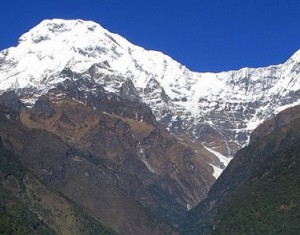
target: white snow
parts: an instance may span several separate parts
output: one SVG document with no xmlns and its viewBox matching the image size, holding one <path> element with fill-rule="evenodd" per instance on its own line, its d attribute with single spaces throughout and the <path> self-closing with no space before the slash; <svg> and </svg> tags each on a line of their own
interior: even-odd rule
<svg viewBox="0 0 300 235">
<path fill-rule="evenodd" d="M 150 172 L 154 174 L 156 173 L 155 169 L 151 166 L 146 157 L 144 152 L 143 148 L 142 148 L 140 143 L 138 143 L 138 153 L 139 157 L 144 164 Z"/>
<path fill-rule="evenodd" d="M 285 105 L 282 106 L 277 108 L 278 109 L 275 109 L 274 113 L 276 114 L 286 109 L 291 108 L 295 106 L 300 105 L 300 100 L 296 102 L 291 104 Z"/>
<path fill-rule="evenodd" d="M 222 167 L 212 163 L 209 164 L 213 167 L 214 173 L 213 171 L 213 176 L 217 179 L 221 174 L 225 168 L 229 164 L 232 159 L 232 157 L 227 157 L 216 151 L 212 148 L 210 148 L 202 144 L 207 151 L 208 151 L 217 157 L 223 165 Z"/>
<path fill-rule="evenodd" d="M 214 172 L 213 173 L 213 177 L 214 175 L 215 179 L 218 179 L 222 172 L 223 172 L 223 168 L 222 170 L 221 168 L 216 166 L 212 164 L 210 164 L 213 168 Z"/>
<path fill-rule="evenodd" d="M 191 205 L 187 203 L 186 208 L 188 209 L 186 210 L 191 210 L 192 208 L 192 206 Z"/>
<path fill-rule="evenodd" d="M 216 156 L 220 161 L 220 162 L 224 164 L 224 166 L 227 166 L 232 159 L 233 158 L 227 157 L 216 151 L 211 148 L 207 147 L 204 145 L 203 145 L 206 150 L 207 150 Z"/>
</svg>

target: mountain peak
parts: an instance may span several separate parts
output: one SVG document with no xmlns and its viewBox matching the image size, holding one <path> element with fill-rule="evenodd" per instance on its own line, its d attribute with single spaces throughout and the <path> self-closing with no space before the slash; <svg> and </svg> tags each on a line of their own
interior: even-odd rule
<svg viewBox="0 0 300 235">
<path fill-rule="evenodd" d="M 65 68 L 69 68 L 76 72 L 81 72 L 86 70 L 92 65 L 100 62 L 116 60 L 123 54 L 129 43 L 124 39 L 117 35 L 109 32 L 96 23 L 91 21 L 75 20 L 68 20 L 54 19 L 52 20 L 45 20 L 20 37 L 18 46 L 7 49 L 1 52 L 0 56 L 0 60 L 6 63 L 0 63 L 0 77 L 1 89 L 5 90 L 14 87 L 14 84 L 18 84 L 18 88 L 31 87 L 38 87 L 45 85 L 49 77 L 59 73 Z"/>
<path fill-rule="evenodd" d="M 94 32 L 96 29 L 100 31 L 104 30 L 100 25 L 92 21 L 85 21 L 80 19 L 74 20 L 52 19 L 53 20 L 46 19 L 48 20 L 44 20 L 35 27 L 33 28 L 28 32 L 24 34 L 20 37 L 19 42 L 30 42 L 37 43 L 42 42 L 42 41 L 51 39 L 51 37 L 56 36 L 60 34 L 72 31 L 84 35 L 90 32 Z"/>
<path fill-rule="evenodd" d="M 129 97 L 138 97 L 152 109 L 158 121 L 171 131 L 185 130 L 194 140 L 203 144 L 213 153 L 219 152 L 221 161 L 227 163 L 223 157 L 232 157 L 237 150 L 248 143 L 251 131 L 260 123 L 274 114 L 279 109 L 298 103 L 300 99 L 299 67 L 300 50 L 293 55 L 286 63 L 276 66 L 271 66 L 264 68 L 246 68 L 235 71 L 216 73 L 199 73 L 191 71 L 170 57 L 160 52 L 147 50 L 131 43 L 124 38 L 105 29 L 93 21 L 52 19 L 54 20 L 45 20 L 25 34 L 21 36 L 19 46 L 0 51 L 0 93 L 7 90 L 23 90 L 19 93 L 30 90 L 35 92 L 34 97 L 41 95 L 68 79 L 73 79 L 61 76 L 61 72 L 66 69 L 82 78 L 92 80 L 103 88 L 107 92 L 122 94 L 122 88 L 126 87 L 126 82 L 130 80 L 131 87 L 135 94 L 129 94 Z M 36 99 L 26 103 L 33 104 Z"/>
<path fill-rule="evenodd" d="M 298 50 L 298 51 L 294 53 L 290 59 L 293 59 L 291 60 L 296 61 L 300 63 L 300 50 Z"/>
<path fill-rule="evenodd" d="M 65 67 L 75 72 L 84 72 L 94 64 L 100 63 L 106 61 L 110 64 L 112 70 L 117 71 L 125 77 L 140 77 L 140 83 L 145 85 L 145 78 L 151 74 L 158 76 L 166 81 L 182 77 L 186 68 L 162 53 L 153 51 L 148 51 L 143 48 L 133 45 L 124 38 L 105 29 L 95 22 L 79 20 L 68 20 L 55 19 L 51 20 L 45 20 L 20 37 L 18 46 L 7 49 L 0 53 L 0 60 L 6 63 L 0 63 L 0 79 L 1 89 L 6 90 L 15 86 L 13 85 L 18 83 L 18 88 L 31 87 L 39 87 L 45 84 L 49 77 L 60 73 Z"/>
</svg>

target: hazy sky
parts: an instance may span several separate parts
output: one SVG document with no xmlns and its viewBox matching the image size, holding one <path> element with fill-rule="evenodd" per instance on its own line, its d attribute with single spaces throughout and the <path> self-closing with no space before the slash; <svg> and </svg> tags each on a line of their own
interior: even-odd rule
<svg viewBox="0 0 300 235">
<path fill-rule="evenodd" d="M 44 19 L 58 18 L 94 20 L 105 28 L 126 38 L 133 43 L 148 49 L 158 50 L 172 57 L 194 71 L 219 71 L 235 69 L 243 67 L 258 67 L 281 63 L 287 59 L 300 48 L 300 0 L 294 0 L 165 0 L 37 0 L 2 0 L 0 10 L 0 49 L 15 46 L 20 35 L 27 31 Z"/>
</svg>

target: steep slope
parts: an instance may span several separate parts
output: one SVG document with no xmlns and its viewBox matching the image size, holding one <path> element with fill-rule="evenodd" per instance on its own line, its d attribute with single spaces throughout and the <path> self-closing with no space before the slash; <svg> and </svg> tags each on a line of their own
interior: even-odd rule
<svg viewBox="0 0 300 235">
<path fill-rule="evenodd" d="M 30 109 L 24 106 L 14 92 L 8 92 L 0 96 L 1 113 L 0 134 L 5 147 L 21 156 L 21 161 L 46 184 L 54 188 L 76 203 L 85 208 L 87 212 L 114 230 L 123 234 L 156 234 L 175 233 L 170 225 L 177 226 L 187 210 L 194 206 L 204 199 L 214 180 L 211 174 L 213 168 L 208 164 L 209 156 L 205 149 L 177 139 L 158 125 L 150 109 L 144 104 L 135 100 L 130 101 L 114 94 L 107 94 L 98 85 L 87 81 L 79 75 L 72 74 L 73 80 L 67 79 L 58 86 L 40 97 Z M 79 85 L 95 89 L 76 90 Z"/>
<path fill-rule="evenodd" d="M 72 208 L 68 211 L 68 205 L 59 197 L 51 196 L 51 190 L 55 190 L 65 198 L 74 202 L 78 207 L 83 208 L 88 213 L 89 217 L 95 218 L 96 221 L 88 220 L 89 225 L 84 222 L 83 226 L 97 227 L 97 221 L 109 226 L 119 233 L 124 234 L 176 234 L 171 227 L 156 219 L 157 217 L 151 213 L 149 209 L 142 206 L 139 202 L 129 195 L 118 185 L 117 178 L 122 178 L 121 172 L 109 168 L 98 155 L 93 157 L 88 151 L 84 152 L 84 149 L 69 147 L 60 137 L 45 130 L 36 128 L 30 129 L 24 125 L 21 121 L 22 112 L 27 112 L 23 105 L 17 99 L 13 100 L 13 93 L 5 93 L 0 99 L 0 104 L 7 103 L 8 99 L 16 101 L 9 103 L 13 107 L 1 106 L 0 119 L 0 130 L 1 142 L 4 148 L 20 156 L 19 159 L 25 167 L 29 169 L 47 187 L 39 186 L 40 184 L 36 179 L 30 182 L 30 192 L 36 200 L 46 206 L 46 218 L 48 218 L 47 210 L 54 210 L 51 215 L 52 220 L 58 219 L 57 223 L 62 227 L 56 227 L 57 233 L 65 233 L 63 229 L 68 229 L 67 223 L 63 223 L 64 219 L 72 223 L 72 218 L 77 222 L 79 218 L 72 216 Z M 8 171 L 14 170 L 14 166 L 9 164 L 4 168 Z M 76 225 L 69 224 L 75 231 L 71 230 L 70 234 L 76 233 Z M 5 180 L 7 176 L 1 174 L 1 180 Z M 141 162 L 140 168 L 144 169 Z M 40 205 L 33 204 L 39 208 Z M 60 220 L 60 216 L 65 217 Z M 77 232 L 79 235 L 83 232 Z"/>
<path fill-rule="evenodd" d="M 94 22 L 78 20 L 62 20 L 56 19 L 44 21 L 20 37 L 18 46 L 9 48 L 0 52 L 0 89 L 4 91 L 12 89 L 21 95 L 26 105 L 33 105 L 35 100 L 40 96 L 56 86 L 67 78 L 60 75 L 63 70 L 69 70 L 75 73 L 84 75 L 87 80 L 92 80 L 103 88 L 107 93 L 111 92 L 128 99 L 137 99 L 149 105 L 159 123 L 172 132 L 180 136 L 187 136 L 198 143 L 203 144 L 213 157 L 210 162 L 214 169 L 216 178 L 228 163 L 236 151 L 248 143 L 250 134 L 257 125 L 280 110 L 299 101 L 299 90 L 300 50 L 283 64 L 264 68 L 252 69 L 246 68 L 236 71 L 217 73 L 198 73 L 192 72 L 182 65 L 160 52 L 148 51 L 132 44 L 120 36 L 109 32 Z"/>
<path fill-rule="evenodd" d="M 3 234 L 104 234 L 115 234 L 114 232 L 104 227 L 101 223 L 90 216 L 82 209 L 58 193 L 48 187 L 39 180 L 19 161 L 18 157 L 5 149 L 1 141 L 0 152 L 0 203 L 1 207 L 0 233 Z"/>
<path fill-rule="evenodd" d="M 280 113 L 275 118 L 264 123 L 257 128 L 253 135 L 252 140 L 248 146 L 239 151 L 235 157 L 211 189 L 207 199 L 190 212 L 183 227 L 183 234 L 298 234 L 300 228 L 299 224 L 300 206 L 298 198 L 300 191 L 300 144 L 300 105 Z"/>
<path fill-rule="evenodd" d="M 39 220 L 37 215 L 30 211 L 30 209 L 25 206 L 15 198 L 0 185 L 0 214 L 1 218 L 0 225 L 0 233 L 3 234 L 56 234 L 48 228 L 41 220 Z"/>
</svg>

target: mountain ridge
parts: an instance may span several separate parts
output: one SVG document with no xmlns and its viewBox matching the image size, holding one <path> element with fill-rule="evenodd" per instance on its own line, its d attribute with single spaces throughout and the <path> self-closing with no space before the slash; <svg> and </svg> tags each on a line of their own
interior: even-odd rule
<svg viewBox="0 0 300 235">
<path fill-rule="evenodd" d="M 44 94 L 50 89 L 63 82 L 65 78 L 60 73 L 65 69 L 69 69 L 74 73 L 78 73 L 102 86 L 107 93 L 111 92 L 120 95 L 124 95 L 122 84 L 127 84 L 127 98 L 135 98 L 147 104 L 152 110 L 158 122 L 171 132 L 177 135 L 186 135 L 194 141 L 205 146 L 216 158 L 211 163 L 215 170 L 215 177 L 217 177 L 233 156 L 235 152 L 249 142 L 250 134 L 258 124 L 269 118 L 280 109 L 300 103 L 300 91 L 299 75 L 300 67 L 300 50 L 284 63 L 263 68 L 243 68 L 239 70 L 216 73 L 201 73 L 193 72 L 168 56 L 156 51 L 148 51 L 132 44 L 117 34 L 111 33 L 93 21 L 55 19 L 42 21 L 40 24 L 21 36 L 17 47 L 8 48 L 0 53 L 0 83 L 2 91 L 11 89 L 16 91 L 27 105 L 33 105 L 40 95 Z"/>
</svg>

